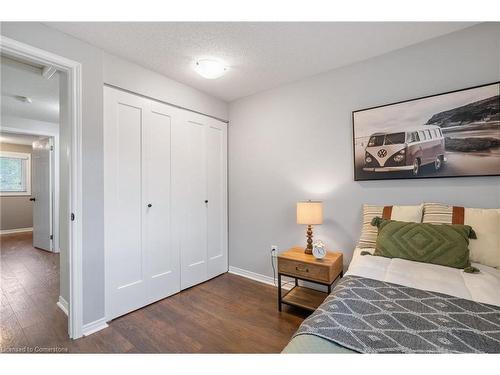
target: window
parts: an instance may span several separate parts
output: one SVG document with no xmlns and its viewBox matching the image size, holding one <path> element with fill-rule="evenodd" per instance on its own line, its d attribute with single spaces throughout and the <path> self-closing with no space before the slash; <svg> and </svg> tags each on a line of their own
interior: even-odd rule
<svg viewBox="0 0 500 375">
<path fill-rule="evenodd" d="M 427 138 L 424 131 L 420 131 L 418 132 L 420 140 L 423 141 L 427 139 Z"/>
<path fill-rule="evenodd" d="M 431 133 L 430 130 L 426 130 L 427 138 L 428 139 L 432 139 Z"/>
<path fill-rule="evenodd" d="M 368 146 L 368 147 L 381 146 L 383 145 L 384 141 L 384 135 L 378 135 L 376 136 L 372 136 L 369 141 Z"/>
<path fill-rule="evenodd" d="M 13 195 L 31 195 L 31 155 L 27 153 L 8 152 L 0 151 L 0 195 L 4 196 Z"/>
<path fill-rule="evenodd" d="M 417 132 L 410 132 L 412 133 L 407 133 L 407 138 L 406 142 L 409 143 L 417 142 L 419 141 L 419 137 Z"/>
<path fill-rule="evenodd" d="M 405 142 L 405 138 L 406 134 L 403 132 L 399 133 L 397 133 L 387 134 L 385 138 L 385 145 L 397 144 L 401 144 Z"/>
</svg>

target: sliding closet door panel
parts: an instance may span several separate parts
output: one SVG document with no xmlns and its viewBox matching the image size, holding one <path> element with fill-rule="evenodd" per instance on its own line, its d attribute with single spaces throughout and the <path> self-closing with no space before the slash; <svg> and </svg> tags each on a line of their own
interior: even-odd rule
<svg viewBox="0 0 500 375">
<path fill-rule="evenodd" d="M 142 147 L 141 143 L 145 108 L 145 103 L 143 99 L 113 89 L 105 88 L 104 124 L 105 158 L 105 232 L 107 276 L 107 303 L 108 317 L 113 318 L 138 308 L 143 305 L 143 296 L 147 291 L 145 276 L 145 267 L 142 240 L 142 188 L 141 184 L 142 178 L 141 166 L 142 152 Z"/>
<path fill-rule="evenodd" d="M 173 248 L 171 242 L 171 142 L 172 117 L 173 109 L 153 102 L 153 108 L 148 114 L 147 125 L 144 130 L 144 181 L 145 201 L 143 205 L 145 212 L 145 242 L 147 250 L 147 257 L 149 284 L 149 295 L 152 302 L 180 291 L 180 282 L 178 250 Z"/>
<path fill-rule="evenodd" d="M 226 124 L 219 124 L 214 122 L 207 126 L 207 146 L 206 150 L 207 162 L 207 171 L 208 213 L 208 229 L 207 234 L 208 242 L 207 246 L 208 268 L 208 277 L 211 278 L 227 271 L 227 211 L 226 152 Z"/>
<path fill-rule="evenodd" d="M 183 289 L 207 280 L 207 211 L 206 177 L 205 136 L 205 125 L 188 120 L 182 124 L 184 135 L 182 144 L 183 152 L 182 172 L 183 178 L 183 211 L 184 217 L 182 242 L 181 247 L 181 288 Z"/>
<path fill-rule="evenodd" d="M 141 224 L 141 147 L 142 109 L 131 106 L 127 104 L 118 103 L 117 110 L 117 132 L 115 136 L 117 147 L 117 160 L 115 173 L 116 183 L 116 226 L 117 232 L 116 241 L 122 256 L 127 255 L 116 280 L 119 287 L 141 281 L 143 278 L 141 237 L 140 232 Z"/>
</svg>

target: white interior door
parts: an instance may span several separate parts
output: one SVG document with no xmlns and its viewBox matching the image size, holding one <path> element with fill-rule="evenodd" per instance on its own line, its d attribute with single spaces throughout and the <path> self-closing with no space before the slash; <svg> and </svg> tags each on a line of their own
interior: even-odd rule
<svg viewBox="0 0 500 375">
<path fill-rule="evenodd" d="M 207 254 L 208 262 L 207 266 L 208 278 L 214 277 L 228 270 L 227 251 L 227 145 L 227 125 L 215 120 L 211 120 L 206 128 L 207 186 L 208 199 L 207 210 Z"/>
<path fill-rule="evenodd" d="M 143 240 L 143 226 L 142 219 L 144 211 L 142 193 L 142 142 L 145 114 L 149 103 L 143 98 L 110 88 L 105 87 L 104 92 L 105 198 L 105 234 L 107 286 L 107 294 L 106 303 L 107 317 L 111 319 L 139 308 L 147 303 L 147 267 Z"/>
<path fill-rule="evenodd" d="M 143 154 L 144 200 L 143 204 L 144 216 L 144 239 L 146 248 L 149 297 L 150 303 L 176 293 L 180 290 L 179 249 L 172 243 L 171 224 L 172 207 L 171 200 L 171 136 L 173 116 L 175 108 L 160 103 L 152 102 L 146 118 L 146 125 L 143 132 Z"/>
<path fill-rule="evenodd" d="M 182 155 L 180 173 L 176 177 L 182 181 L 181 199 L 183 203 L 181 221 L 182 219 L 181 257 L 181 288 L 184 289 L 207 280 L 207 204 L 208 200 L 206 186 L 206 150 L 205 125 L 198 121 L 195 115 L 184 113 L 181 125 L 182 139 L 175 140 Z"/>
<path fill-rule="evenodd" d="M 42 250 L 52 251 L 52 174 L 52 138 L 47 138 L 43 138 L 33 142 L 32 161 L 32 194 L 30 199 L 33 203 L 33 246 Z"/>
</svg>

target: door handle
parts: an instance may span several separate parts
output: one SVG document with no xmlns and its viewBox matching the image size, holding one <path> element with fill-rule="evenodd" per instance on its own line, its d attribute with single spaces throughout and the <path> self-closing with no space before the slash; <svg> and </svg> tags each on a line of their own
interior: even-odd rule
<svg viewBox="0 0 500 375">
<path fill-rule="evenodd" d="M 31 201 L 36 201 L 36 198 L 32 197 L 28 199 Z"/>
<path fill-rule="evenodd" d="M 203 202 L 207 204 L 208 202 L 208 200 L 206 200 Z"/>
<path fill-rule="evenodd" d="M 150 203 L 146 206 L 149 208 L 153 207 L 152 206 L 152 204 Z"/>
<path fill-rule="evenodd" d="M 304 272 L 304 271 L 308 273 L 309 271 L 310 270 L 306 267 L 302 265 L 299 266 L 301 267 L 297 266 L 295 267 L 296 271 L 303 272 Z"/>
</svg>

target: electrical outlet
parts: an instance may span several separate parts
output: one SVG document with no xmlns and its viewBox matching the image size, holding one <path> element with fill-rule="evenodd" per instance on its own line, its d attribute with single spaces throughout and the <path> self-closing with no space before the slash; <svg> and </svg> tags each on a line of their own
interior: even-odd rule
<svg viewBox="0 0 500 375">
<path fill-rule="evenodd" d="M 271 248 L 271 253 L 272 257 L 276 257 L 278 252 L 278 246 L 274 245 L 272 245 Z"/>
</svg>

